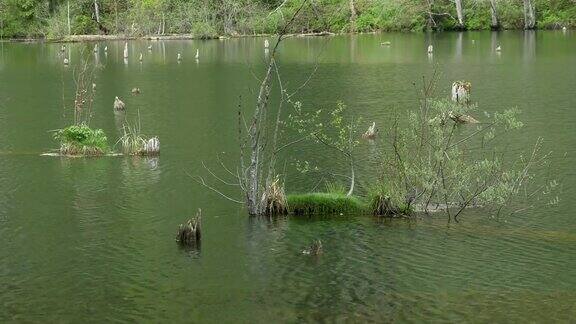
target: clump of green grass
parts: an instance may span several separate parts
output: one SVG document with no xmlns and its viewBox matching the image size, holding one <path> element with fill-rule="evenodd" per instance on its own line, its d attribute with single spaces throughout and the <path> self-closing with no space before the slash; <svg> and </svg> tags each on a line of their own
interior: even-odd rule
<svg viewBox="0 0 576 324">
<path fill-rule="evenodd" d="M 78 125 L 74 125 L 58 130 L 54 134 L 54 138 L 60 142 L 60 147 L 59 152 L 63 155 L 74 155 L 93 156 L 105 154 L 108 152 L 108 147 L 107 138 L 103 130 L 99 129 L 93 129 L 85 124 L 80 124 Z"/>
<path fill-rule="evenodd" d="M 345 194 L 333 193 L 309 193 L 305 194 L 300 194 L 288 195 L 287 200 L 289 212 L 295 215 L 312 215 L 341 214 L 358 214 L 366 211 L 366 206 L 359 198 L 352 196 L 346 196 Z"/>
</svg>

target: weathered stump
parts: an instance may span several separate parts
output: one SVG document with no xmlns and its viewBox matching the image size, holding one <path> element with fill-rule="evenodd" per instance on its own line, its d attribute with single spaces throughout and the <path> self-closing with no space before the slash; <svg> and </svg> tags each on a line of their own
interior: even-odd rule
<svg viewBox="0 0 576 324">
<path fill-rule="evenodd" d="M 115 98 L 113 108 L 114 106 L 114 110 L 118 111 L 122 111 L 125 110 L 125 105 L 123 101 L 122 101 L 116 96 Z"/>
<path fill-rule="evenodd" d="M 176 240 L 181 246 L 192 247 L 199 247 L 201 240 L 201 209 L 199 209 L 197 215 L 193 218 L 189 219 L 185 224 L 181 224 L 178 229 Z"/>
<path fill-rule="evenodd" d="M 317 256 L 322 254 L 323 252 L 323 248 L 322 243 L 320 239 L 316 239 L 318 240 L 314 240 L 312 244 L 301 252 L 305 255 L 310 255 Z"/>
<path fill-rule="evenodd" d="M 467 104 L 470 102 L 471 84 L 470 82 L 462 81 L 456 81 L 452 84 L 452 88 L 451 95 L 452 101 L 459 103 Z"/>
<path fill-rule="evenodd" d="M 362 138 L 367 139 L 374 139 L 376 136 L 378 132 L 378 129 L 374 126 L 376 126 L 374 121 L 371 126 L 368 129 L 362 136 Z"/>
<path fill-rule="evenodd" d="M 149 156 L 158 155 L 160 152 L 160 143 L 158 137 L 152 137 L 145 143 L 144 148 L 144 153 Z"/>
</svg>

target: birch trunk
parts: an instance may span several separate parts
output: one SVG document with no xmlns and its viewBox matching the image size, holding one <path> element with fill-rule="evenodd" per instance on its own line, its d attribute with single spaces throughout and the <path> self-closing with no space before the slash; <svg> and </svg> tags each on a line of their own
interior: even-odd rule
<svg viewBox="0 0 576 324">
<path fill-rule="evenodd" d="M 94 5 L 95 17 L 98 24 L 100 24 L 99 7 L 97 1 L 98 0 L 94 0 Z"/>
<path fill-rule="evenodd" d="M 350 14 L 350 31 L 352 32 L 356 32 L 356 26 L 357 12 L 355 6 L 354 0 L 349 0 Z"/>
<path fill-rule="evenodd" d="M 68 31 L 68 35 L 71 35 L 71 29 L 70 12 L 70 4 L 68 0 L 67 3 L 67 17 Z"/>
<path fill-rule="evenodd" d="M 525 24 L 524 28 L 527 29 L 534 29 L 536 24 L 534 10 L 534 8 L 531 0 L 523 0 L 524 6 L 524 18 Z"/>
<path fill-rule="evenodd" d="M 496 30 L 500 29 L 500 24 L 497 13 L 496 0 L 490 0 L 490 4 L 491 20 L 491 28 L 492 30 Z"/>
<path fill-rule="evenodd" d="M 464 17 L 463 13 L 462 0 L 455 0 L 457 15 L 458 23 L 460 28 L 463 29 L 464 27 Z"/>
</svg>

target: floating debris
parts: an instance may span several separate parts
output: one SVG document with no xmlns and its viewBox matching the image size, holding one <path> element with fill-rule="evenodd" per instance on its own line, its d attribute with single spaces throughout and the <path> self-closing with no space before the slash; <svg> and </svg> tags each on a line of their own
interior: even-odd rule
<svg viewBox="0 0 576 324">
<path fill-rule="evenodd" d="M 66 45 L 62 45 L 60 50 L 61 50 L 62 53 L 66 51 Z"/>
<path fill-rule="evenodd" d="M 501 52 L 501 47 L 502 46 L 498 45 L 495 50 L 497 51 L 495 52 Z"/>
<path fill-rule="evenodd" d="M 69 59 L 68 58 L 64 58 L 63 63 L 65 64 L 63 65 L 68 65 L 69 63 Z"/>
<path fill-rule="evenodd" d="M 391 42 L 390 41 L 386 41 L 379 44 L 382 46 L 391 46 Z"/>
<path fill-rule="evenodd" d="M 197 215 L 189 220 L 184 224 L 180 225 L 177 232 L 176 240 L 180 245 L 190 247 L 197 247 L 200 245 L 201 237 L 201 209 L 198 209 Z"/>
<path fill-rule="evenodd" d="M 94 83 L 92 83 L 92 91 L 95 92 L 97 87 L 98 86 Z"/>
<path fill-rule="evenodd" d="M 147 49 L 150 51 L 152 51 L 152 45 L 149 45 Z"/>
<path fill-rule="evenodd" d="M 178 53 L 177 56 L 177 61 L 179 61 L 179 63 L 182 59 L 181 53 Z"/>
<path fill-rule="evenodd" d="M 135 94 L 140 94 L 140 89 L 138 88 L 133 88 L 131 91 L 132 94 L 137 95 Z"/>
<path fill-rule="evenodd" d="M 427 50 L 428 54 L 432 54 L 434 49 L 433 50 L 433 45 L 429 45 Z"/>
<path fill-rule="evenodd" d="M 114 102 L 114 110 L 119 111 L 124 111 L 125 109 L 125 104 L 124 102 L 120 100 L 118 96 L 116 96 Z"/>
</svg>

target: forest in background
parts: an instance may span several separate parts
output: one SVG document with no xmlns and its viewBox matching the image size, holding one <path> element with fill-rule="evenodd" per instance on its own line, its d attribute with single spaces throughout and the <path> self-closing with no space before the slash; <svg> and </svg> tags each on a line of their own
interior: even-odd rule
<svg viewBox="0 0 576 324">
<path fill-rule="evenodd" d="M 224 35 L 228 36 L 277 33 L 303 0 L 0 0 L 0 35 L 4 38 L 60 38 L 70 35 L 85 35 L 100 34 L 140 36 L 179 34 L 189 34 L 202 38 L 210 38 Z M 290 32 L 303 33 L 327 31 L 336 33 L 386 31 L 513 29 L 552 29 L 576 27 L 576 0 L 314 0 L 300 13 Z"/>
</svg>

